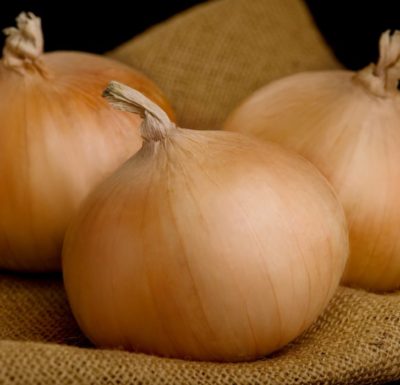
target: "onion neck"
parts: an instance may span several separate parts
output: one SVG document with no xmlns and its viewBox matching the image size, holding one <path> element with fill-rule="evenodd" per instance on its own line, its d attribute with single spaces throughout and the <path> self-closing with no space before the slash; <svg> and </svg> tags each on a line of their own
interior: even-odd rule
<svg viewBox="0 0 400 385">
<path fill-rule="evenodd" d="M 380 97 L 388 97 L 393 96 L 399 93 L 400 69 L 400 31 L 396 31 L 392 34 L 388 30 L 381 35 L 379 43 L 379 60 L 377 64 L 371 64 L 355 74 L 354 79 L 360 82 L 373 94 Z"/>
<path fill-rule="evenodd" d="M 16 19 L 17 27 L 10 27 L 3 30 L 6 37 L 5 44 L 3 48 L 3 53 L 2 62 L 5 67 L 16 71 L 21 74 L 32 71 L 37 72 L 43 76 L 46 76 L 47 72 L 40 58 L 43 52 L 44 42 L 41 24 L 41 19 L 30 12 L 21 12 Z"/>
<path fill-rule="evenodd" d="M 175 128 L 175 124 L 171 122 L 167 114 L 156 104 L 139 92 L 125 85 L 115 81 L 111 81 L 106 89 L 103 93 L 103 97 L 105 97 L 113 107 L 120 110 L 137 114 L 143 119 L 140 129 L 142 138 L 146 141 L 158 142 L 164 140 L 168 135 L 170 130 Z"/>
</svg>

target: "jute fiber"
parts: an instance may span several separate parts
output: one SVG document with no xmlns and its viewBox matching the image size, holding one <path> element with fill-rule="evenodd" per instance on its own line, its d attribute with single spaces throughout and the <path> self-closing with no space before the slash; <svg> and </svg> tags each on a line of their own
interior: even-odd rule
<svg viewBox="0 0 400 385">
<path fill-rule="evenodd" d="M 193 362 L 161 358 L 140 354 L 107 350 L 94 349 L 80 332 L 71 314 L 59 276 L 31 278 L 33 277 L 2 274 L 0 280 L 0 384 L 24 385 L 29 384 L 46 385 L 61 384 L 111 385 L 134 384 L 138 385 L 195 384 L 237 384 L 379 384 L 391 380 L 400 379 L 400 293 L 388 295 L 378 295 L 348 288 L 340 288 L 324 313 L 308 331 L 291 344 L 271 357 L 251 363 L 223 364 Z"/>
<path fill-rule="evenodd" d="M 181 14 L 133 39 L 110 53 L 112 57 L 136 67 L 146 73 L 161 87 L 172 102 L 178 117 L 178 122 L 182 127 L 201 129 L 218 129 L 229 112 L 245 97 L 253 91 L 274 79 L 300 71 L 338 68 L 339 65 L 326 45 L 315 25 L 304 3 L 300 0 L 219 0 L 204 4 Z"/>
</svg>

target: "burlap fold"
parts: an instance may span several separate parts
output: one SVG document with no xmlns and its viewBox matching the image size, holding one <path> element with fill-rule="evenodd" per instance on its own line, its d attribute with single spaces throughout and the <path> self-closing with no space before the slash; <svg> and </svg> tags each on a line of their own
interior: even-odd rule
<svg viewBox="0 0 400 385">
<path fill-rule="evenodd" d="M 179 124 L 183 127 L 201 129 L 220 128 L 223 121 L 232 108 L 253 91 L 272 80 L 298 71 L 338 68 L 338 63 L 320 35 L 304 3 L 299 0 L 219 0 L 204 4 L 181 14 L 133 39 L 112 52 L 110 56 L 136 67 L 151 77 L 165 92 L 176 110 Z"/>
<path fill-rule="evenodd" d="M 2 274 L 0 278 L 0 385 L 51 384 L 105 384 L 109 385 L 124 384 L 148 385 L 169 384 L 280 384 L 377 384 L 400 378 L 400 293 L 389 295 L 377 295 L 354 289 L 341 288 L 324 313 L 307 332 L 287 347 L 270 357 L 252 363 L 222 364 L 193 362 L 160 358 L 148 355 L 91 348 L 90 344 L 79 331 L 71 314 L 59 277 L 22 277 Z"/>
</svg>

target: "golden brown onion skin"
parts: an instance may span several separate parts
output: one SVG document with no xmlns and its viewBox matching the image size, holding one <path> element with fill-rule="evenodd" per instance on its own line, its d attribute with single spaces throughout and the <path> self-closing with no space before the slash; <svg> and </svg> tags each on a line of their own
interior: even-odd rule
<svg viewBox="0 0 400 385">
<path fill-rule="evenodd" d="M 92 192 L 68 230 L 63 251 L 63 270 L 65 286 L 74 315 L 85 334 L 99 347 L 119 348 L 172 357 L 212 361 L 244 361 L 263 356 L 283 346 L 300 334 L 317 318 L 335 292 L 344 268 L 348 252 L 348 234 L 343 210 L 329 184 L 313 165 L 304 159 L 273 144 L 264 144 L 236 133 L 171 129 L 167 138 L 158 142 L 149 142 L 116 172 Z"/>
<path fill-rule="evenodd" d="M 119 166 L 141 147 L 141 139 L 139 131 L 140 118 L 131 114 L 117 113 L 101 98 L 101 93 L 111 78 L 118 79 L 140 90 L 166 110 L 172 116 L 172 111 L 159 90 L 149 79 L 131 68 L 106 58 L 94 55 L 75 52 L 56 52 L 42 55 L 40 59 L 46 71 L 46 77 L 35 71 L 18 72 L 0 65 L 0 269 L 35 271 L 59 270 L 60 266 L 60 255 L 65 229 L 83 199 L 92 188 Z"/>
<path fill-rule="evenodd" d="M 332 183 L 345 209 L 349 224 L 350 240 L 350 255 L 342 283 L 375 291 L 388 291 L 400 288 L 400 128 L 400 96 L 398 91 L 380 97 L 369 91 L 353 71 L 329 71 L 323 72 L 297 74 L 274 82 L 253 94 L 238 107 L 227 120 L 224 129 L 250 134 L 262 140 L 275 142 L 298 152 L 314 163 Z"/>
</svg>

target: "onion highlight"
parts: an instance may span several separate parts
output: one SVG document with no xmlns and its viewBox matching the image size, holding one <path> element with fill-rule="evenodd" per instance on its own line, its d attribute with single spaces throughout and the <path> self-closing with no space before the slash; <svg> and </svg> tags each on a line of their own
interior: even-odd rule
<svg viewBox="0 0 400 385">
<path fill-rule="evenodd" d="M 138 92 L 112 81 L 105 94 L 117 108 L 139 114 L 144 118 L 141 129 L 144 140 L 142 149 L 91 193 L 67 233 L 63 251 L 63 269 L 65 286 L 73 312 L 82 330 L 97 346 L 121 348 L 172 357 L 219 361 L 243 361 L 263 356 L 283 346 L 303 332 L 320 314 L 336 290 L 345 265 L 348 251 L 348 236 L 344 212 L 330 185 L 313 165 L 299 156 L 272 144 L 264 144 L 240 134 L 217 131 L 200 131 L 177 128 L 162 110 Z"/>
</svg>

